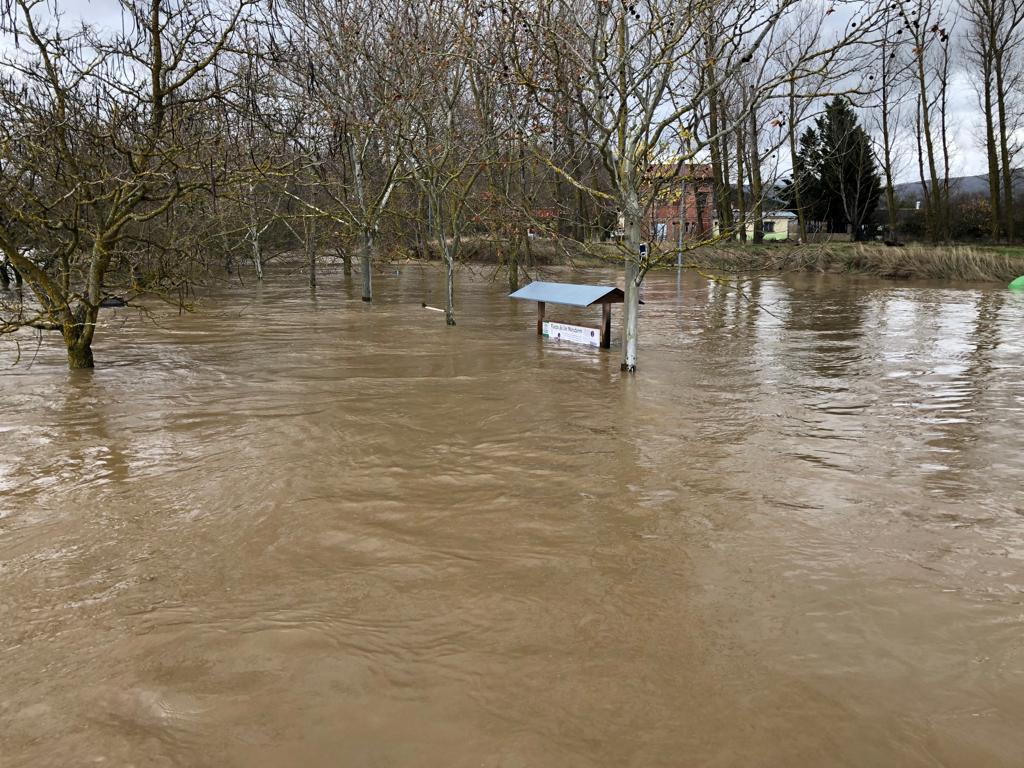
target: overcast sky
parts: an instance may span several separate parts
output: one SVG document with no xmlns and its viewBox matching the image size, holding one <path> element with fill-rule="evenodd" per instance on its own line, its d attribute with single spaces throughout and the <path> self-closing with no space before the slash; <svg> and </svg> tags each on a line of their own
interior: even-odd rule
<svg viewBox="0 0 1024 768">
<path fill-rule="evenodd" d="M 951 176 L 986 174 L 986 160 L 979 141 L 983 126 L 983 119 L 976 94 L 971 84 L 974 74 L 958 71 L 954 76 L 949 94 L 950 99 L 949 129 L 951 148 Z M 96 26 L 119 31 L 122 25 L 120 7 L 116 0 L 48 0 L 51 5 L 55 2 L 69 24 L 79 17 Z M 901 158 L 897 182 L 912 182 L 918 179 L 917 165 L 913 146 L 905 146 L 900 153 Z M 864 123 L 869 132 L 874 129 L 873 120 L 865 119 Z M 782 152 L 779 158 L 780 164 L 785 163 L 786 152 Z M 789 169 L 780 167 L 779 171 L 784 173 Z"/>
</svg>

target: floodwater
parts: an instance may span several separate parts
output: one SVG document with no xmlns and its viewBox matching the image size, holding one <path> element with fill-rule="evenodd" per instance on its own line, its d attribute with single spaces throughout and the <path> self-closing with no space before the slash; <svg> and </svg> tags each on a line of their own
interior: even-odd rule
<svg viewBox="0 0 1024 768">
<path fill-rule="evenodd" d="M 272 273 L 266 286 L 226 289 L 191 316 L 157 308 L 151 318 L 120 310 L 104 313 L 95 372 L 67 373 L 57 344 L 23 344 L 19 366 L 5 345 L 0 376 L 0 765 L 19 766 L 705 766 L 1023 766 L 1024 738 L 1024 297 L 999 290 L 824 277 L 784 277 L 747 281 L 741 294 L 692 275 L 652 274 L 645 286 L 639 375 L 623 378 L 618 355 L 536 338 L 533 305 L 516 304 L 485 273 L 460 275 L 456 329 L 419 303 L 442 303 L 438 272 L 412 267 L 378 278 L 372 307 L 333 274 L 312 297 L 300 274 Z M 549 318 L 571 320 L 587 314 L 549 307 Z"/>
</svg>

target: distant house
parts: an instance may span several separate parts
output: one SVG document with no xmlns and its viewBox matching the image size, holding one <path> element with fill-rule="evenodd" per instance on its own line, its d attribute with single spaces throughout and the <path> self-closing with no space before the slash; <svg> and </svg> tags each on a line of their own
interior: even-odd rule
<svg viewBox="0 0 1024 768">
<path fill-rule="evenodd" d="M 644 238 L 654 242 L 664 241 L 678 242 L 682 233 L 682 240 L 698 240 L 708 238 L 712 231 L 712 217 L 714 205 L 712 169 L 710 165 L 702 164 L 681 165 L 667 164 L 655 170 L 655 177 L 660 176 L 660 188 L 646 215 Z"/>
<path fill-rule="evenodd" d="M 648 242 L 678 242 L 681 234 L 683 240 L 703 240 L 711 237 L 714 206 L 714 190 L 712 170 L 710 164 L 689 164 L 669 162 L 647 168 L 646 181 L 640 195 L 649 200 L 642 222 L 641 238 Z M 549 207 L 538 207 L 531 210 L 532 223 L 529 230 L 530 237 L 561 231 L 571 212 L 563 208 Z M 609 212 L 599 218 L 595 217 L 590 227 L 593 234 L 616 239 L 624 237 L 624 216 L 620 213 Z"/>
<path fill-rule="evenodd" d="M 798 217 L 794 212 L 781 210 L 766 213 L 762 221 L 762 230 L 765 240 L 781 241 L 798 238 L 799 234 L 798 227 Z M 747 226 L 748 238 L 752 238 L 755 230 L 755 222 L 751 221 Z"/>
<path fill-rule="evenodd" d="M 799 228 L 797 215 L 790 211 L 778 210 L 765 213 L 761 221 L 762 230 L 765 241 L 779 241 L 796 240 L 799 236 Z M 748 241 L 753 241 L 755 228 L 755 219 L 748 219 L 746 226 L 746 236 Z M 716 217 L 712 229 L 715 237 L 719 235 L 719 223 Z M 738 230 L 734 235 L 735 240 L 740 238 Z"/>
</svg>

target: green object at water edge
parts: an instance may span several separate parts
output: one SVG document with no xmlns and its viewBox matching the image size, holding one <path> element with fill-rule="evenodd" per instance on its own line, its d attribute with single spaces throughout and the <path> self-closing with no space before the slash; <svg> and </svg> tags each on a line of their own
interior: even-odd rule
<svg viewBox="0 0 1024 768">
<path fill-rule="evenodd" d="M 1011 281 L 1008 287 L 1015 290 L 1024 290 L 1024 275 L 1023 275 Z"/>
</svg>

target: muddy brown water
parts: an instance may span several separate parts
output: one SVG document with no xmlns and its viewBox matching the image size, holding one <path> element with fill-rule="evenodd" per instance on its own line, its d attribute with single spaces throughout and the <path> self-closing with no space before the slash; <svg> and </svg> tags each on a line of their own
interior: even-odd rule
<svg viewBox="0 0 1024 768">
<path fill-rule="evenodd" d="M 299 275 L 277 272 L 264 287 L 224 290 L 195 314 L 105 312 L 94 373 L 68 374 L 57 346 L 23 347 L 23 362 L 0 375 L 0 765 L 23 766 L 1022 766 L 1024 751 L 1024 297 L 999 290 L 804 276 L 745 282 L 746 297 L 691 276 L 653 275 L 645 286 L 639 375 L 623 379 L 617 355 L 536 338 L 533 306 L 507 301 L 500 283 L 462 273 L 456 329 L 419 304 L 442 302 L 436 271 L 407 268 L 379 279 L 372 307 L 333 274 L 312 297 Z M 584 318 L 584 314 L 551 308 L 552 319 Z"/>
</svg>

